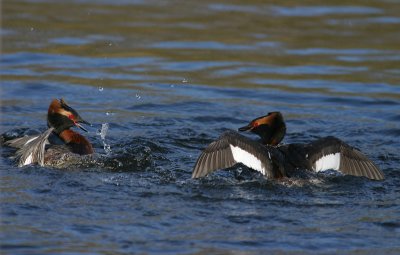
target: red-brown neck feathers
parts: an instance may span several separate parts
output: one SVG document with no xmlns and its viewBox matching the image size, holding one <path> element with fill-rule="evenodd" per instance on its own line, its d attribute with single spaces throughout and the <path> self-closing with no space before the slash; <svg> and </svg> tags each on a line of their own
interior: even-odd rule
<svg viewBox="0 0 400 255">
<path fill-rule="evenodd" d="M 73 130 L 68 129 L 63 131 L 59 134 L 59 136 L 67 145 L 71 147 L 73 153 L 76 153 L 81 155 L 92 154 L 94 151 L 92 146 L 88 140 L 85 137 L 78 133 L 73 131 Z"/>
</svg>

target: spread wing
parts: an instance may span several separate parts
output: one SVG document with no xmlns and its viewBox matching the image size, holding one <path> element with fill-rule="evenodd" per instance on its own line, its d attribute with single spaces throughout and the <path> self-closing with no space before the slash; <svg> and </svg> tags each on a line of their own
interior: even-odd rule
<svg viewBox="0 0 400 255">
<path fill-rule="evenodd" d="M 18 149 L 16 153 L 17 157 L 19 160 L 18 166 L 20 167 L 26 165 L 37 163 L 42 166 L 44 165 L 45 146 L 48 142 L 48 138 L 54 129 L 55 128 L 50 128 L 40 135 L 26 136 L 8 141 L 4 144 Z"/>
<path fill-rule="evenodd" d="M 380 169 L 368 158 L 361 152 L 345 143 L 339 139 L 334 137 L 326 137 L 317 140 L 307 145 L 307 154 L 306 156 L 313 170 L 317 172 L 331 169 L 336 170 L 348 175 L 363 176 L 375 180 L 384 180 L 384 175 Z"/>
<path fill-rule="evenodd" d="M 192 178 L 197 178 L 202 177 L 216 170 L 231 167 L 238 163 L 242 163 L 248 167 L 260 172 L 270 178 L 282 177 L 284 172 L 283 167 L 280 166 L 279 161 L 274 160 L 278 151 L 272 147 L 266 147 L 259 143 L 249 139 L 233 131 L 227 131 L 216 140 L 209 145 L 200 155 L 196 163 L 192 173 Z"/>
</svg>

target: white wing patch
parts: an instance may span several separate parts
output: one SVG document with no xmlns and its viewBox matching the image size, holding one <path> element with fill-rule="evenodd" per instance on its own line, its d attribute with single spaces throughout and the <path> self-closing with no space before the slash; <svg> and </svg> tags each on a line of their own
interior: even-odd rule
<svg viewBox="0 0 400 255">
<path fill-rule="evenodd" d="M 234 160 L 239 163 L 239 162 L 242 163 L 248 167 L 258 171 L 265 175 L 266 174 L 266 170 L 263 166 L 261 160 L 260 160 L 256 157 L 248 152 L 238 147 L 231 145 L 230 146 Z"/>
<path fill-rule="evenodd" d="M 40 136 L 35 136 L 37 137 L 34 137 L 28 140 L 25 144 L 26 145 L 33 141 L 34 140 L 35 140 Z"/>
<path fill-rule="evenodd" d="M 322 157 L 316 161 L 313 167 L 313 170 L 317 172 L 331 169 L 335 170 L 339 170 L 341 157 L 339 152 L 334 154 L 329 154 Z"/>
<path fill-rule="evenodd" d="M 34 163 L 33 162 L 32 158 L 33 159 L 32 154 L 31 153 L 26 159 L 23 164 L 19 164 L 19 168 L 20 167 Z"/>
</svg>

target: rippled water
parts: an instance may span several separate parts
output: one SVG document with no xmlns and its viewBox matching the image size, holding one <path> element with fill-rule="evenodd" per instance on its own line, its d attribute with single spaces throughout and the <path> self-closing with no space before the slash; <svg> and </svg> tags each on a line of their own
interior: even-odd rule
<svg viewBox="0 0 400 255">
<path fill-rule="evenodd" d="M 150 253 L 173 254 L 347 253 L 352 254 L 400 254 L 400 190 L 399 186 L 400 146 L 400 8 L 397 1 L 332 1 L 325 3 L 318 1 L 275 3 L 236 1 L 127 1 L 123 0 L 27 1 L 10 0 L 2 2 L 1 109 L 1 133 L 17 134 L 45 130 L 45 116 L 50 99 L 63 97 L 86 119 L 94 124 L 88 135 L 98 154 L 97 161 L 64 169 L 43 168 L 35 166 L 16 168 L 8 148 L 2 148 L 1 175 L 1 254 L 137 254 Z M 376 182 L 361 178 L 324 173 L 284 182 L 265 179 L 242 167 L 218 172 L 200 180 L 190 180 L 191 170 L 202 149 L 226 129 L 236 129 L 255 117 L 277 110 L 283 112 L 288 126 L 287 142 L 305 142 L 317 137 L 334 135 L 365 152 L 384 172 L 386 181 Z M 105 137 L 100 137 L 101 124 L 109 124 L 109 129 Z"/>
</svg>

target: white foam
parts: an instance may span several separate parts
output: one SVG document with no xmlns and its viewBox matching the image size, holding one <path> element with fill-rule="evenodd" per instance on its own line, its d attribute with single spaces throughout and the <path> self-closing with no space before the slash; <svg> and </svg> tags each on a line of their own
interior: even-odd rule
<svg viewBox="0 0 400 255">
<path fill-rule="evenodd" d="M 322 157 L 316 161 L 313 167 L 313 170 L 317 172 L 331 169 L 335 170 L 339 170 L 341 157 L 339 152 L 334 154 L 329 154 Z"/>
<path fill-rule="evenodd" d="M 256 157 L 248 152 L 238 147 L 231 145 L 230 146 L 234 160 L 239 163 L 242 163 L 248 167 L 249 167 L 260 172 L 265 175 L 266 171 L 262 164 L 261 160 L 260 160 Z"/>
</svg>

